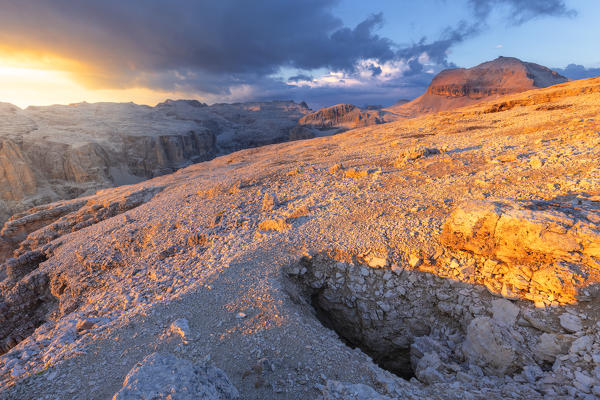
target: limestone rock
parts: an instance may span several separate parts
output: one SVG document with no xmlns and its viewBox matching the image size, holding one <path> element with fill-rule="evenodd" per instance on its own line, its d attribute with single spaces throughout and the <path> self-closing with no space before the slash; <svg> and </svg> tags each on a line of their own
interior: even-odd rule
<svg viewBox="0 0 600 400">
<path fill-rule="evenodd" d="M 586 274 L 585 269 L 597 270 L 596 260 L 600 254 L 600 231 L 598 227 L 600 212 L 587 204 L 577 205 L 568 202 L 495 200 L 493 201 L 471 200 L 460 205 L 451 213 L 444 224 L 440 240 L 444 245 L 457 250 L 466 250 L 482 256 L 504 261 L 507 269 L 503 272 L 504 282 L 521 291 L 535 289 L 540 292 L 550 294 L 564 302 L 573 302 L 578 294 L 578 289 L 585 286 Z"/>
<path fill-rule="evenodd" d="M 292 102 L 270 102 L 260 103 L 201 105 L 198 101 L 165 101 L 155 107 L 142 106 L 131 103 L 125 104 L 109 103 L 61 105 L 29 108 L 22 110 L 15 106 L 4 104 L 0 109 L 0 224 L 11 214 L 39 205 L 92 193 L 98 189 L 134 183 L 173 172 L 191 164 L 211 159 L 218 155 L 250 147 L 312 137 L 310 129 L 297 126 L 298 120 L 310 111 L 306 106 Z"/>
<path fill-rule="evenodd" d="M 467 329 L 467 335 L 462 347 L 463 352 L 470 363 L 480 366 L 486 372 L 493 375 L 502 375 L 511 373 L 517 370 L 520 363 L 520 359 L 524 354 L 523 346 L 519 342 L 512 332 L 504 324 L 500 325 L 492 319 L 487 317 L 479 317 L 472 320 Z"/>
<path fill-rule="evenodd" d="M 223 371 L 207 363 L 195 364 L 187 360 L 181 359 L 169 354 L 165 355 L 157 353 L 153 353 L 145 358 L 129 372 L 124 381 L 123 387 L 114 395 L 113 400 L 156 399 L 191 400 L 231 400 L 239 398 L 239 394 L 236 388 L 232 385 L 227 376 Z"/>
<path fill-rule="evenodd" d="M 442 362 L 436 352 L 431 352 L 427 353 L 419 360 L 415 369 L 415 376 L 422 382 L 426 384 L 432 384 L 438 382 L 442 382 L 446 379 L 440 371 Z"/>
<path fill-rule="evenodd" d="M 422 158 L 424 158 L 439 154 L 440 154 L 440 150 L 436 148 L 429 148 L 421 146 L 417 146 L 404 150 L 398 159 L 399 160 L 395 163 L 399 165 L 409 161 L 413 161 Z"/>
<path fill-rule="evenodd" d="M 587 257 L 600 257 L 600 232 L 597 227 L 600 214 L 598 210 L 575 207 L 571 204 L 546 201 L 523 201 L 500 200 L 496 201 L 469 201 L 456 208 L 444 225 L 442 239 L 445 244 L 487 256 L 492 256 L 505 261 L 541 261 L 550 262 L 561 260 L 576 262 L 586 262 Z"/>
<path fill-rule="evenodd" d="M 191 331 L 187 319 L 183 318 L 179 318 L 172 323 L 169 327 L 168 332 L 171 335 L 176 335 L 180 336 L 183 340 L 189 340 L 191 337 Z"/>
<path fill-rule="evenodd" d="M 515 305 L 511 302 L 507 300 L 503 299 L 496 299 L 492 301 L 492 311 L 494 320 L 505 324 L 508 326 L 512 326 L 515 322 L 518 315 L 520 311 L 519 307 Z"/>
<path fill-rule="evenodd" d="M 292 141 L 297 140 L 310 139 L 315 137 L 315 133 L 310 129 L 306 127 L 302 126 L 297 126 L 290 129 L 288 140 Z"/>
<path fill-rule="evenodd" d="M 467 69 L 461 68 L 444 70 L 434 77 L 425 94 L 410 102 L 392 106 L 388 110 L 401 115 L 412 117 L 422 114 L 443 111 L 474 104 L 512 93 L 516 93 L 566 82 L 568 79 L 549 69 L 540 65 L 523 61 L 509 57 L 500 57 L 495 60 L 483 63 L 472 68 Z"/>
<path fill-rule="evenodd" d="M 572 333 L 580 331 L 583 329 L 583 326 L 580 318 L 575 315 L 568 313 L 564 313 L 559 316 L 560 325 L 568 332 Z"/>
<path fill-rule="evenodd" d="M 387 113 L 380 110 L 362 110 L 358 107 L 350 104 L 340 104 L 327 107 L 307 115 L 300 119 L 299 124 L 321 129 L 327 129 L 344 128 L 349 129 L 382 123 L 386 122 Z"/>
<path fill-rule="evenodd" d="M 570 348 L 569 353 L 588 352 L 589 352 L 592 345 L 594 341 L 594 338 L 590 335 L 585 335 L 573 341 Z"/>
<path fill-rule="evenodd" d="M 319 387 L 322 395 L 321 399 L 324 400 L 391 400 L 390 397 L 380 394 L 371 387 L 364 384 L 354 384 L 345 382 L 341 382 L 332 380 L 328 380 L 325 385 Z"/>
<path fill-rule="evenodd" d="M 569 351 L 573 337 L 566 335 L 547 333 L 543 333 L 539 338 L 535 351 L 535 357 L 540 360 L 551 362 L 555 360 L 558 355 L 565 354 Z"/>
</svg>

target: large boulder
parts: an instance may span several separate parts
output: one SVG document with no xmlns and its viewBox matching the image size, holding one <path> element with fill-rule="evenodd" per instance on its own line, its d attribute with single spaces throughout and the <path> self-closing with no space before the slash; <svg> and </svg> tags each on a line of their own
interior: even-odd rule
<svg viewBox="0 0 600 400">
<path fill-rule="evenodd" d="M 169 354 L 165 355 L 157 353 L 153 353 L 145 358 L 129 372 L 124 381 L 123 387 L 114 395 L 113 400 L 150 400 L 159 399 L 182 400 L 231 400 L 239 398 L 238 390 L 232 385 L 227 376 L 223 371 L 207 363 L 199 363 L 195 364 L 190 361 L 178 358 Z"/>
<path fill-rule="evenodd" d="M 467 329 L 466 339 L 463 344 L 462 349 L 467 361 L 480 367 L 488 374 L 500 376 L 513 373 L 519 369 L 519 367 L 525 364 L 526 352 L 523 345 L 523 338 L 515 331 L 489 317 L 477 317 L 470 322 Z"/>
</svg>

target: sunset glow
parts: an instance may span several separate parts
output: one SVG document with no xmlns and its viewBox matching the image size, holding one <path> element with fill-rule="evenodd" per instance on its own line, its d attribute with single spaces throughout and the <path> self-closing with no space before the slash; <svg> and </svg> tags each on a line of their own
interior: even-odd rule
<svg viewBox="0 0 600 400">
<path fill-rule="evenodd" d="M 23 108 L 33 105 L 67 104 L 85 101 L 90 102 L 126 102 L 133 101 L 139 104 L 153 105 L 173 96 L 173 92 L 166 92 L 145 88 L 113 89 L 94 89 L 88 88 L 78 82 L 75 78 L 75 73 L 67 70 L 56 69 L 46 63 L 36 66 L 18 59 L 0 59 L 0 98 L 2 102 L 7 102 Z M 181 97 L 185 97 L 185 93 L 181 93 Z"/>
</svg>

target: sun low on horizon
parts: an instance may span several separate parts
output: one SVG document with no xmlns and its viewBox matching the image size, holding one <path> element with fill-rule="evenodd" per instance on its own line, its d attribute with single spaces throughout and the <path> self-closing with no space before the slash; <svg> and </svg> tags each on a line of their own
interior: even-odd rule
<svg viewBox="0 0 600 400">
<path fill-rule="evenodd" d="M 98 102 L 134 102 L 138 104 L 154 105 L 170 97 L 174 93 L 154 90 L 149 88 L 99 89 L 88 88 L 76 80 L 72 72 L 67 70 L 55 68 L 47 63 L 38 65 L 31 62 L 27 63 L 17 62 L 8 58 L 3 58 L 0 54 L 0 102 L 10 103 L 24 109 L 30 106 L 39 106 L 85 102 L 93 103 Z"/>
</svg>

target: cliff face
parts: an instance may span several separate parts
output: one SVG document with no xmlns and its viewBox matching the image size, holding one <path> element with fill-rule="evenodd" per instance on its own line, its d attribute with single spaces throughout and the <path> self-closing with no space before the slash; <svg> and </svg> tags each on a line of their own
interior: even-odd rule
<svg viewBox="0 0 600 400">
<path fill-rule="evenodd" d="M 407 116 L 413 116 L 424 113 L 443 111 L 473 104 L 485 100 L 538 88 L 542 88 L 566 82 L 569 80 L 554 71 L 540 65 L 521 61 L 515 58 L 499 57 L 498 59 L 484 63 L 470 69 L 458 68 L 443 71 L 435 77 L 424 95 L 409 103 L 392 106 L 388 110 Z"/>
<path fill-rule="evenodd" d="M 350 129 L 388 122 L 385 116 L 386 113 L 376 109 L 362 110 L 358 107 L 351 104 L 340 104 L 329 107 L 323 108 L 317 111 L 307 115 L 300 119 L 299 124 L 313 127 L 319 129 L 326 129 L 341 128 Z"/>
<path fill-rule="evenodd" d="M 45 203 L 90 194 L 101 188 L 130 184 L 169 173 L 191 164 L 211 159 L 216 156 L 245 148 L 286 141 L 297 137 L 292 131 L 301 117 L 310 111 L 306 106 L 290 102 L 282 102 L 205 105 L 196 101 L 169 101 L 154 107 L 126 104 L 106 103 L 90 104 L 84 103 L 65 106 L 31 107 L 25 110 L 9 104 L 0 104 L 0 223 L 16 212 Z"/>
</svg>

